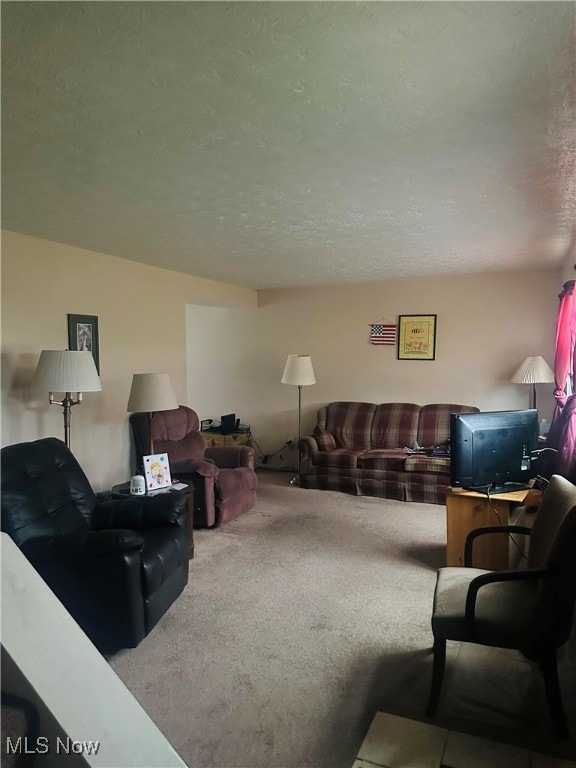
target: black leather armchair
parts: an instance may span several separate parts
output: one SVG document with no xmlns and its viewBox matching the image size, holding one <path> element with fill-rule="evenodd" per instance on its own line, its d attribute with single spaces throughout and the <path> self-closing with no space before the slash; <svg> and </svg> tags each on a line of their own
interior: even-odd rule
<svg viewBox="0 0 576 768">
<path fill-rule="evenodd" d="M 152 629 L 184 589 L 188 579 L 188 539 L 185 498 L 180 494 L 162 494 L 151 497 L 112 499 L 108 493 L 95 495 L 79 463 L 63 442 L 54 437 L 8 446 L 1 450 L 1 527 L 15 542 L 88 636 L 103 653 L 110 653 L 124 647 L 135 647 Z"/>
</svg>

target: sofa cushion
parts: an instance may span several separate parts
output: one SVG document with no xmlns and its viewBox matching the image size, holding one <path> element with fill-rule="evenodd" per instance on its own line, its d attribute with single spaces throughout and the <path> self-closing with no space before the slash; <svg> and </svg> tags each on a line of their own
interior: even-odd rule
<svg viewBox="0 0 576 768">
<path fill-rule="evenodd" d="M 370 440 L 371 440 L 370 448 L 383 449 L 401 449 L 407 447 L 412 448 L 417 439 L 419 416 L 421 409 L 419 405 L 407 403 L 386 403 L 377 406 L 372 425 Z"/>
<path fill-rule="evenodd" d="M 403 450 L 393 449 L 372 449 L 362 454 L 358 459 L 358 467 L 362 469 L 371 470 L 399 471 L 403 471 L 406 458 L 406 454 Z"/>
<path fill-rule="evenodd" d="M 430 456 L 423 454 L 415 454 L 407 457 L 405 461 L 404 468 L 404 472 L 441 474 L 449 476 L 450 472 L 450 457 L 444 457 Z"/>
<path fill-rule="evenodd" d="M 420 446 L 427 447 L 445 446 L 449 443 L 450 435 L 450 413 L 475 412 L 479 412 L 478 408 L 471 406 L 451 404 L 428 404 L 421 408 L 418 428 L 417 439 Z"/>
<path fill-rule="evenodd" d="M 429 473 L 406 472 L 403 476 L 404 487 L 405 491 L 405 500 L 415 502 L 439 504 L 445 504 L 446 492 L 449 482 L 449 478 L 445 475 Z"/>
<path fill-rule="evenodd" d="M 342 401 L 330 403 L 326 410 L 326 423 L 320 425 L 333 435 L 337 448 L 349 448 L 357 450 L 368 450 L 371 446 L 371 429 L 377 405 L 371 403 Z"/>
<path fill-rule="evenodd" d="M 337 448 L 331 451 L 320 451 L 314 454 L 314 465 L 320 467 L 334 467 L 357 468 L 358 457 L 362 455 L 363 451 L 345 448 Z"/>
</svg>

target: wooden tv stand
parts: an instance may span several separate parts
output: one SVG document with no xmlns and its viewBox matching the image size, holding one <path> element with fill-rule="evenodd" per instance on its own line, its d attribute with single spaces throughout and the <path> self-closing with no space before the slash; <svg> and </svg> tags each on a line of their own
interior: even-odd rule
<svg viewBox="0 0 576 768">
<path fill-rule="evenodd" d="M 487 526 L 513 524 L 513 508 L 522 505 L 530 490 L 525 490 L 502 494 L 492 494 L 489 499 L 484 493 L 448 488 L 446 499 L 447 543 L 447 566 L 464 566 L 464 551 L 466 536 L 471 530 Z M 508 534 L 493 534 L 479 538 L 475 543 L 473 563 L 474 567 L 490 570 L 505 570 L 509 568 L 510 558 L 510 540 Z M 523 537 L 518 537 L 520 543 L 524 544 Z"/>
</svg>

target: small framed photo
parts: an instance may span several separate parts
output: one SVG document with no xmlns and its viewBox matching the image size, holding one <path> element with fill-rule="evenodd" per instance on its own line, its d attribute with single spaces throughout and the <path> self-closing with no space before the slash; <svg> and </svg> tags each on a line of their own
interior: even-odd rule
<svg viewBox="0 0 576 768">
<path fill-rule="evenodd" d="M 397 356 L 399 360 L 435 360 L 437 315 L 399 315 L 399 324 Z"/>
<path fill-rule="evenodd" d="M 169 461 L 167 452 L 161 454 L 149 455 L 143 456 L 144 470 L 145 475 L 147 492 L 169 487 L 172 482 Z"/>
<path fill-rule="evenodd" d="M 70 350 L 79 351 L 90 351 L 93 356 L 98 373 L 100 373 L 99 356 L 98 316 L 86 315 L 68 314 L 68 344 Z"/>
</svg>

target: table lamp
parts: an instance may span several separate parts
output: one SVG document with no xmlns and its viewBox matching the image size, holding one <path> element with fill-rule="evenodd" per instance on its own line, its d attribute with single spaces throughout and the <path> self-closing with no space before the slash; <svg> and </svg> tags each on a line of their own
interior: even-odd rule
<svg viewBox="0 0 576 768">
<path fill-rule="evenodd" d="M 511 380 L 513 383 L 532 384 L 532 401 L 531 408 L 536 409 L 536 389 L 535 385 L 538 383 L 551 383 L 555 381 L 554 373 L 542 356 L 528 356 L 523 362 L 514 374 Z"/>
<path fill-rule="evenodd" d="M 178 409 L 179 405 L 175 396 L 168 373 L 136 373 L 133 378 L 127 408 L 127 412 L 147 412 L 149 427 L 149 453 L 153 455 L 152 422 L 153 412 Z"/>
</svg>

